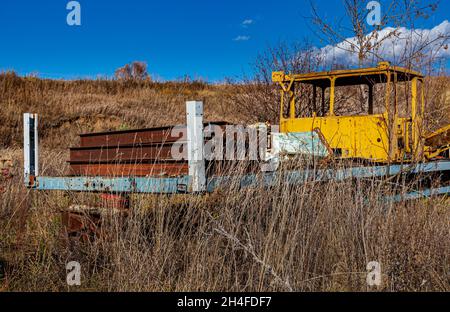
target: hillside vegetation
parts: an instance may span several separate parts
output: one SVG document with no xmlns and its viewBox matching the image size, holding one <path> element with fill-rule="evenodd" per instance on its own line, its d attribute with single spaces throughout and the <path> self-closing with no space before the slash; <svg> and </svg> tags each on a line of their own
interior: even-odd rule
<svg viewBox="0 0 450 312">
<path fill-rule="evenodd" d="M 10 159 L 0 163 L 9 172 L 0 177 L 0 259 L 6 263 L 6 278 L 0 278 L 0 289 L 11 291 L 103 291 L 276 291 L 361 291 L 372 290 L 397 291 L 449 291 L 450 209 L 448 199 L 443 197 L 395 204 L 378 200 L 385 190 L 400 182 L 395 180 L 378 181 L 307 183 L 296 186 L 276 185 L 268 190 L 260 188 L 240 190 L 234 185 L 206 196 L 132 196 L 132 214 L 126 221 L 111 215 L 106 226 L 109 235 L 89 243 L 69 242 L 63 234 L 59 212 L 72 204 L 81 204 L 99 201 L 97 195 L 60 192 L 31 192 L 22 186 L 22 112 L 32 112 L 40 114 L 41 174 L 65 175 L 68 147 L 78 144 L 77 134 L 86 132 L 158 126 L 185 123 L 185 101 L 196 99 L 205 101 L 205 119 L 244 123 L 277 120 L 279 91 L 269 84 L 253 82 L 215 85 L 199 82 L 167 82 L 99 80 L 59 81 L 19 77 L 13 73 L 0 74 L 0 159 Z M 431 130 L 449 121 L 449 102 L 445 103 L 445 91 L 450 86 L 448 77 L 435 77 L 427 80 L 427 126 Z M 82 286 L 67 287 L 65 263 L 73 260 L 80 262 L 82 267 Z M 382 284 L 378 287 L 368 287 L 366 266 L 369 261 L 380 261 L 382 272 Z M 232 174 L 239 174 L 239 168 L 233 168 Z"/>
</svg>

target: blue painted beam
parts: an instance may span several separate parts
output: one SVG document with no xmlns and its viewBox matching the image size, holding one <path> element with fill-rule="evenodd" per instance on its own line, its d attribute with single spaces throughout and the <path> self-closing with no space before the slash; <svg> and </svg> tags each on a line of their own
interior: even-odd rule
<svg viewBox="0 0 450 312">
<path fill-rule="evenodd" d="M 389 202 L 399 202 L 423 198 L 427 198 L 433 196 L 441 195 L 450 194 L 450 186 L 446 186 L 444 187 L 434 188 L 416 191 L 414 191 L 404 194 L 399 194 L 391 196 L 386 197 L 383 199 Z"/>
<path fill-rule="evenodd" d="M 166 194 L 182 193 L 187 191 L 189 180 L 188 176 L 176 178 L 128 177 L 115 178 L 97 177 L 37 177 L 35 188 L 37 190 L 54 190 L 75 191 L 90 192 L 145 193 L 168 193 Z"/>
<path fill-rule="evenodd" d="M 290 171 L 280 174 L 280 172 L 266 173 L 246 175 L 242 177 L 224 176 L 210 178 L 207 182 L 207 192 L 212 192 L 216 189 L 234 183 L 238 183 L 240 188 L 255 186 L 274 186 L 278 184 L 300 184 L 309 181 L 321 181 L 334 180 L 339 181 L 351 178 L 365 178 L 395 175 L 401 173 L 428 173 L 440 171 L 450 171 L 450 161 L 439 161 L 437 162 L 414 165 L 397 165 L 385 166 L 357 167 L 334 170 L 334 169 Z M 33 188 L 37 190 L 60 190 L 69 191 L 92 192 L 157 193 L 173 194 L 176 193 L 186 193 L 189 189 L 190 176 L 182 176 L 171 178 L 141 177 L 120 177 L 116 178 L 96 177 L 36 177 L 36 183 Z"/>
<path fill-rule="evenodd" d="M 340 181 L 352 178 L 366 178 L 396 175 L 402 173 L 418 174 L 419 173 L 428 173 L 442 171 L 450 171 L 450 161 L 439 161 L 437 162 L 427 163 L 412 165 L 408 164 L 400 165 L 362 167 L 345 168 L 345 169 L 300 170 L 296 171 L 289 171 L 280 176 L 280 172 L 267 173 L 256 175 L 247 175 L 241 178 L 239 182 L 241 188 L 255 185 L 268 186 L 274 186 L 279 183 L 290 184 L 300 184 L 309 181 L 324 181 L 331 180 Z M 208 181 L 207 190 L 211 192 L 222 185 L 236 182 L 236 178 L 231 176 L 225 176 L 223 177 L 213 177 Z"/>
</svg>

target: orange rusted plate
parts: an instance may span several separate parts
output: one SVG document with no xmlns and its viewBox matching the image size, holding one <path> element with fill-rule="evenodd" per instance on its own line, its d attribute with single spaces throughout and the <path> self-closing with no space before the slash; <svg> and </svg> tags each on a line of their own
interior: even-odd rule
<svg viewBox="0 0 450 312">
<path fill-rule="evenodd" d="M 92 147 L 113 146 L 128 145 L 145 144 L 166 142 L 167 143 L 177 141 L 186 136 L 186 127 L 181 125 L 179 126 L 172 126 L 152 128 L 128 130 L 93 133 L 80 134 L 80 147 Z M 223 128 L 231 123 L 221 121 L 206 123 L 205 126 L 217 126 Z"/>
<path fill-rule="evenodd" d="M 187 149 L 185 144 L 171 143 L 166 143 L 164 144 L 158 144 L 135 146 L 103 147 L 92 147 L 86 148 L 84 147 L 70 148 L 70 162 L 83 162 L 88 161 L 92 163 L 108 161 L 133 162 L 137 162 L 155 160 L 174 160 L 175 156 L 181 159 L 187 159 Z M 172 155 L 172 149 L 175 148 L 177 155 Z"/>
<path fill-rule="evenodd" d="M 182 138 L 184 130 L 185 132 L 187 128 L 183 128 L 178 131 L 176 130 L 172 133 L 173 127 L 160 127 L 162 128 L 143 129 L 120 131 L 97 133 L 84 134 L 80 135 L 80 147 L 94 147 L 109 146 L 132 145 L 150 143 L 170 142 L 174 142 Z"/>
<path fill-rule="evenodd" d="M 186 136 L 186 126 L 170 126 L 156 128 L 116 131 L 84 134 L 80 135 L 80 146 L 70 149 L 70 175 L 119 177 L 126 176 L 176 176 L 188 174 L 187 152 L 187 143 L 181 140 Z M 222 131 L 230 123 L 224 122 L 213 122 L 204 124 L 216 133 L 218 126 Z M 172 150 L 176 151 L 177 155 L 173 155 Z"/>
<path fill-rule="evenodd" d="M 83 163 L 79 164 L 71 163 L 70 166 L 72 175 L 87 176 L 104 176 L 111 177 L 134 176 L 176 176 L 188 174 L 188 164 L 184 162 L 178 163 L 161 163 L 139 164 L 95 164 Z"/>
</svg>

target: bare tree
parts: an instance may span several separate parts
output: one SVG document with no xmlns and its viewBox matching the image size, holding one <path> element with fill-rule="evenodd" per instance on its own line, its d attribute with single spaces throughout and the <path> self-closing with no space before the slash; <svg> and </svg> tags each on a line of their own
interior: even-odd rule
<svg viewBox="0 0 450 312">
<path fill-rule="evenodd" d="M 229 100 L 235 103 L 247 122 L 265 121 L 277 123 L 279 119 L 280 92 L 278 86 L 273 85 L 272 80 L 272 71 L 280 71 L 296 73 L 303 73 L 315 71 L 319 69 L 321 63 L 321 59 L 312 46 L 306 42 L 289 44 L 284 42 L 281 42 L 274 46 L 268 48 L 258 56 L 253 66 L 254 74 L 253 78 L 246 78 L 243 83 L 238 83 L 234 84 L 234 91 Z"/>
<path fill-rule="evenodd" d="M 129 64 L 124 65 L 124 66 L 119 68 L 115 71 L 115 75 L 116 79 L 121 80 L 145 80 L 150 78 L 150 77 L 147 71 L 147 64 L 144 62 L 136 61 Z"/>
<path fill-rule="evenodd" d="M 328 44 L 327 48 L 334 53 L 339 49 L 347 55 L 353 55 L 357 57 L 357 63 L 359 67 L 385 60 L 397 65 L 412 69 L 416 69 L 429 76 L 435 76 L 425 80 L 425 96 L 427 107 L 425 114 L 425 120 L 428 129 L 432 129 L 439 125 L 448 123 L 448 117 L 443 121 L 436 116 L 447 116 L 448 106 L 443 99 L 448 86 L 448 74 L 443 68 L 443 58 L 449 48 L 450 36 L 445 22 L 435 27 L 433 32 L 417 28 L 418 22 L 426 19 L 437 10 L 440 0 L 433 1 L 419 0 L 391 0 L 381 1 L 382 7 L 379 25 L 370 26 L 367 22 L 367 18 L 369 11 L 366 6 L 369 1 L 357 0 L 342 0 L 345 11 L 345 16 L 338 20 L 331 21 L 319 13 L 314 1 L 310 0 L 312 15 L 311 20 L 320 39 Z M 409 85 L 405 83 L 401 87 L 404 95 L 399 102 L 408 110 L 408 91 Z M 354 64 L 340 62 L 333 57 L 332 64 L 326 64 L 333 69 L 350 67 Z M 366 103 L 367 94 L 360 85 L 357 95 L 360 103 Z M 337 106 L 349 105 L 356 107 L 357 103 L 350 103 L 343 97 L 344 101 L 340 101 L 341 96 L 337 94 Z M 383 90 L 378 90 L 378 93 L 384 94 Z"/>
<path fill-rule="evenodd" d="M 342 0 L 345 8 L 345 17 L 340 20 L 332 21 L 320 15 L 313 1 L 310 0 L 312 11 L 312 21 L 318 35 L 328 46 L 322 49 L 313 47 L 307 40 L 300 44 L 281 43 L 268 49 L 259 55 L 254 65 L 255 72 L 253 79 L 245 79 L 243 84 L 236 84 L 237 90 L 230 98 L 233 102 L 237 102 L 242 114 L 246 116 L 246 121 L 263 121 L 277 122 L 279 117 L 279 90 L 271 84 L 271 76 L 273 71 L 282 70 L 286 72 L 301 73 L 323 70 L 327 66 L 328 55 L 323 53 L 329 49 L 333 51 L 339 50 L 355 56 L 356 60 L 354 64 L 333 60 L 332 69 L 342 69 L 357 65 L 361 67 L 370 64 L 374 64 L 380 61 L 388 60 L 395 64 L 410 68 L 416 68 L 429 75 L 436 70 L 440 60 L 438 51 L 448 49 L 449 33 L 444 33 L 430 37 L 428 33 L 416 28 L 417 21 L 426 18 L 437 9 L 438 1 L 431 3 L 420 0 L 387 0 L 383 2 L 379 25 L 372 26 L 367 23 L 367 16 L 369 11 L 366 7 L 368 0 Z M 338 114 L 365 114 L 367 110 L 368 92 L 364 86 L 356 86 L 336 91 L 336 110 Z M 299 99 L 302 103 L 300 115 L 308 115 L 311 111 L 311 91 L 302 83 L 297 90 Z M 381 98 L 374 103 L 380 105 Z M 376 94 L 382 94 L 381 88 Z M 404 49 L 396 49 L 399 45 Z"/>
<path fill-rule="evenodd" d="M 368 10 L 366 6 L 369 1 L 355 0 L 343 0 L 343 5 L 345 9 L 345 17 L 337 21 L 332 22 L 325 17 L 320 15 L 314 2 L 310 0 L 312 15 L 311 20 L 316 29 L 319 36 L 323 41 L 338 49 L 357 55 L 359 67 L 363 66 L 368 60 L 373 62 L 386 59 L 381 48 L 389 42 L 394 46 L 396 41 L 403 40 L 406 47 L 390 60 L 400 65 L 411 67 L 418 63 L 422 64 L 425 58 L 429 60 L 433 55 L 425 55 L 432 46 L 434 51 L 446 47 L 450 35 L 444 33 L 434 38 L 430 38 L 415 29 L 418 20 L 427 18 L 438 8 L 439 0 L 433 2 L 420 0 L 391 0 L 383 2 L 379 24 L 372 26 L 367 23 Z M 407 27 L 410 31 L 405 31 Z"/>
</svg>

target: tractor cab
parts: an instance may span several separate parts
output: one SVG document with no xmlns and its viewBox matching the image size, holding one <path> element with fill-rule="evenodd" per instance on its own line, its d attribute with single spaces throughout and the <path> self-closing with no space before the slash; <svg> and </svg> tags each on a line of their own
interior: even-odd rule
<svg viewBox="0 0 450 312">
<path fill-rule="evenodd" d="M 271 80 L 281 86 L 280 132 L 287 134 L 314 132 L 318 133 L 335 158 L 370 160 L 374 162 L 403 162 L 422 158 L 425 150 L 421 139 L 424 105 L 424 76 L 418 72 L 400 67 L 392 66 L 386 62 L 380 62 L 377 67 L 369 68 L 300 74 L 286 74 L 282 72 L 273 72 Z"/>
</svg>

